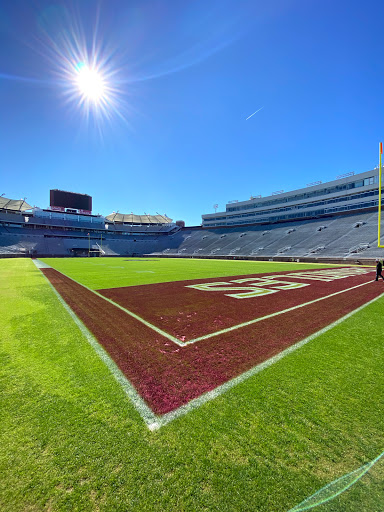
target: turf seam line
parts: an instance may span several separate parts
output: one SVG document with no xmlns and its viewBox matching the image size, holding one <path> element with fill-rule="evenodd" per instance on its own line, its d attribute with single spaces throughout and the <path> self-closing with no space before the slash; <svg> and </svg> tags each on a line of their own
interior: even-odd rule
<svg viewBox="0 0 384 512">
<path fill-rule="evenodd" d="M 93 335 L 65 301 L 46 276 L 41 272 L 44 277 L 65 309 L 69 314 L 81 332 L 85 337 L 87 341 L 95 351 L 98 356 L 106 366 L 109 371 L 115 379 L 121 386 L 135 408 L 146 424 L 149 430 L 156 430 L 158 426 L 159 417 L 155 414 L 140 396 L 134 387 L 121 371 L 115 363 Z"/>
<path fill-rule="evenodd" d="M 384 297 L 383 293 L 332 323 L 306 338 L 289 347 L 283 351 L 260 364 L 255 366 L 249 370 L 206 393 L 173 411 L 169 412 L 158 418 L 157 425 L 153 425 L 153 430 L 157 429 L 184 415 L 210 401 L 218 397 L 244 381 L 276 363 L 291 353 L 297 350 L 319 336 L 325 333 L 335 327 L 377 300 Z"/>
<path fill-rule="evenodd" d="M 183 346 L 214 337 L 218 335 L 227 333 L 240 328 L 245 327 L 276 316 L 293 311 L 295 310 L 315 303 L 352 290 L 366 285 L 372 281 L 369 281 L 350 288 L 338 291 L 324 297 L 321 297 L 308 302 L 291 307 L 284 310 L 278 311 L 262 317 L 258 318 L 233 326 L 199 337 L 193 339 L 183 343 Z"/>
</svg>

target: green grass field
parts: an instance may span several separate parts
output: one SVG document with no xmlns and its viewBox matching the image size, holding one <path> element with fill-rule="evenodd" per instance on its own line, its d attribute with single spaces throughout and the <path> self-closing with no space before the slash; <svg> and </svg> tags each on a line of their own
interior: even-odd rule
<svg viewBox="0 0 384 512">
<path fill-rule="evenodd" d="M 78 258 L 74 259 L 54 258 L 45 258 L 43 261 L 63 273 L 92 289 L 97 289 L 157 283 L 202 278 L 244 275 L 267 272 L 277 272 L 287 270 L 319 268 L 317 264 L 294 263 L 264 262 L 233 260 L 216 260 L 152 258 L 115 258 L 111 259 L 101 258 Z M 322 267 L 331 267 L 336 265 L 323 265 Z"/>
<path fill-rule="evenodd" d="M 154 432 L 150 432 L 120 386 L 83 336 L 43 275 L 29 259 L 0 259 L 1 314 L 0 319 L 1 344 L 0 507 L 1 512 L 36 511 L 288 511 L 324 486 L 374 459 L 383 451 L 384 329 L 382 325 L 384 298 L 379 299 L 337 326 L 258 374 L 222 395 Z M 315 265 L 209 260 L 97 258 L 44 260 L 55 268 L 92 289 L 211 277 L 311 268 Z M 320 511 L 382 511 L 384 501 L 384 460 L 380 461 L 346 492 L 314 509 Z"/>
</svg>

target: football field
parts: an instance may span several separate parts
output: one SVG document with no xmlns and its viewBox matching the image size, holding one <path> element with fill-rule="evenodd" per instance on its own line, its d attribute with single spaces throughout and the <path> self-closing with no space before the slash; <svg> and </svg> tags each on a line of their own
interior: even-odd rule
<svg viewBox="0 0 384 512">
<path fill-rule="evenodd" d="M 379 482 L 384 472 L 381 464 L 383 419 L 383 330 L 381 326 L 384 285 L 374 281 L 374 267 L 290 263 L 140 258 L 43 259 L 36 267 L 31 260 L 2 260 L 4 325 L 2 380 L 4 384 L 3 467 L 6 476 L 0 498 L 2 510 L 307 510 L 315 505 L 318 510 L 376 510 L 384 496 Z M 301 503 L 328 485 L 317 498 Z M 358 470 L 377 458 L 369 470 Z"/>
</svg>

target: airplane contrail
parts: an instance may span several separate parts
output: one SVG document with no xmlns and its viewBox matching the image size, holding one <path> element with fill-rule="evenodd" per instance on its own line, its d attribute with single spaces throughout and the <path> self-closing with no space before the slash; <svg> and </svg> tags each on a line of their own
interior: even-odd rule
<svg viewBox="0 0 384 512">
<path fill-rule="evenodd" d="M 265 107 L 262 107 L 260 108 L 252 114 L 245 119 L 246 120 L 248 120 L 249 119 Z"/>
</svg>

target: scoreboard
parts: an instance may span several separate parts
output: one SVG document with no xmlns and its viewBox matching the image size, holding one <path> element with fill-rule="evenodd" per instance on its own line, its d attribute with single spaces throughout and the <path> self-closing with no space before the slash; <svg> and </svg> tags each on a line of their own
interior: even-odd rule
<svg viewBox="0 0 384 512">
<path fill-rule="evenodd" d="M 64 212 L 86 214 L 91 214 L 92 210 L 92 197 L 88 195 L 54 189 L 50 191 L 50 207 L 52 210 Z"/>
</svg>

